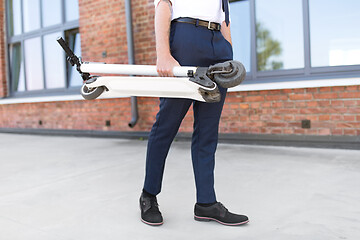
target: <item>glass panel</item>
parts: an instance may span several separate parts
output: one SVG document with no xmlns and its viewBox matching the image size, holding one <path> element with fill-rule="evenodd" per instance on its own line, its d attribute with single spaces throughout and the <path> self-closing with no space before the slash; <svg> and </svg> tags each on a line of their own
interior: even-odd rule
<svg viewBox="0 0 360 240">
<path fill-rule="evenodd" d="M 42 8 L 43 26 L 45 27 L 61 23 L 61 0 L 42 0 Z"/>
<path fill-rule="evenodd" d="M 43 74 L 42 61 L 42 56 L 41 41 L 40 37 L 35 38 L 29 39 L 24 41 L 25 55 L 25 64 L 26 82 L 27 90 L 39 90 L 44 88 Z"/>
<path fill-rule="evenodd" d="M 76 33 L 70 33 L 68 37 L 69 46 L 78 57 L 81 56 L 81 46 L 80 35 L 77 31 Z M 77 71 L 75 65 L 73 68 L 69 63 L 68 65 L 68 69 L 69 69 L 68 73 L 69 85 L 71 87 L 77 86 L 81 86 L 83 82 L 83 81 L 80 75 Z"/>
<path fill-rule="evenodd" d="M 24 91 L 25 89 L 24 68 L 21 51 L 21 45 L 20 43 L 16 43 L 12 45 L 11 45 L 9 50 L 10 56 L 10 62 L 11 82 L 12 90 L 18 92 Z"/>
<path fill-rule="evenodd" d="M 250 6 L 249 1 L 237 1 L 230 4 L 231 18 L 231 34 L 233 46 L 234 58 L 236 60 L 238 60 L 243 63 L 247 71 L 250 72 L 251 54 L 251 42 L 250 19 Z"/>
<path fill-rule="evenodd" d="M 257 62 L 258 64 L 257 69 L 261 71 L 283 69 L 289 69 L 304 68 L 304 63 L 303 18 L 302 15 L 302 0 L 270 0 L 256 0 L 256 26 Z"/>
<path fill-rule="evenodd" d="M 59 46 L 56 40 L 58 36 L 62 36 L 61 32 L 50 34 L 44 36 L 44 51 L 45 71 L 46 87 L 47 89 L 54 88 L 65 88 L 65 72 L 64 51 Z"/>
<path fill-rule="evenodd" d="M 40 0 L 23 0 L 24 26 L 24 31 L 27 32 L 39 29 L 40 27 Z"/>
<path fill-rule="evenodd" d="M 314 67 L 327 66 L 350 65 L 360 64 L 360 33 L 359 29 L 360 23 L 360 16 L 359 12 L 360 8 L 360 1 L 356 0 L 344 0 L 340 1 L 334 0 L 309 0 L 310 16 L 310 25 L 311 47 L 311 65 Z"/>
<path fill-rule="evenodd" d="M 65 13 L 66 17 L 66 21 L 70 21 L 79 19 L 79 7 L 78 0 L 66 0 L 65 3 L 65 9 L 66 9 Z"/>
<path fill-rule="evenodd" d="M 22 33 L 21 12 L 21 0 L 10 0 L 9 3 L 9 32 L 10 36 L 18 35 Z"/>
</svg>

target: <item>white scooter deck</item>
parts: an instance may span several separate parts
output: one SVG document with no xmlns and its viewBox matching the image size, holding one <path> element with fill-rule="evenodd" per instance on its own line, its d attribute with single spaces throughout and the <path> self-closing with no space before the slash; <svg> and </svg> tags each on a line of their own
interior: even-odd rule
<svg viewBox="0 0 360 240">
<path fill-rule="evenodd" d="M 106 91 L 101 94 L 99 98 L 108 98 L 126 96 L 160 97 L 177 98 L 187 98 L 199 101 L 206 102 L 206 101 L 199 91 L 199 85 L 190 81 L 189 78 L 179 77 L 114 77 L 111 76 L 107 77 L 98 77 L 94 83 L 85 84 L 88 89 L 104 86 L 106 87 Z M 203 90 L 208 91 L 213 91 L 218 87 L 215 85 L 211 88 L 202 87 Z"/>
</svg>

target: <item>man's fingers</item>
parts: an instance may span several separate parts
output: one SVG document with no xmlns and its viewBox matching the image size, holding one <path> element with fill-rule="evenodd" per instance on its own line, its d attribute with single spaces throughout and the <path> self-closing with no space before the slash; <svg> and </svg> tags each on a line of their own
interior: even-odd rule
<svg viewBox="0 0 360 240">
<path fill-rule="evenodd" d="M 161 69 L 161 68 L 159 69 L 158 67 L 157 71 L 159 75 L 159 76 L 164 77 L 171 77 L 173 76 L 172 69 Z"/>
</svg>

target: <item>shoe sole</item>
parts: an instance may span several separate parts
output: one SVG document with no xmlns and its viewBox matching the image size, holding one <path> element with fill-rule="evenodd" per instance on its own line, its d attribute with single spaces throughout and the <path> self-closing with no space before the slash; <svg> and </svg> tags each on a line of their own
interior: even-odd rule
<svg viewBox="0 0 360 240">
<path fill-rule="evenodd" d="M 211 221 L 215 221 L 223 225 L 230 226 L 237 226 L 246 224 L 250 221 L 248 220 L 243 222 L 237 223 L 225 223 L 213 218 L 205 217 L 200 217 L 195 215 L 194 218 L 197 221 L 207 222 Z"/>
<path fill-rule="evenodd" d="M 148 225 L 153 226 L 160 226 L 164 223 L 162 222 L 158 223 L 154 223 L 148 222 L 142 219 L 141 220 L 142 222 Z"/>
</svg>

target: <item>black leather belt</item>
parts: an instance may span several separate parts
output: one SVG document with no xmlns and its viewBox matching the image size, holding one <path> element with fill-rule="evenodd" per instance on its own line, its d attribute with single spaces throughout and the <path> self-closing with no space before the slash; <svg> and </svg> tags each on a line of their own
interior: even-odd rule
<svg viewBox="0 0 360 240">
<path fill-rule="evenodd" d="M 221 27 L 221 26 L 219 23 L 206 21 L 198 19 L 191 18 L 185 17 L 183 18 L 178 18 L 171 21 L 175 22 L 179 22 L 193 24 L 197 26 L 200 26 L 208 28 L 210 30 L 220 31 Z"/>
</svg>

